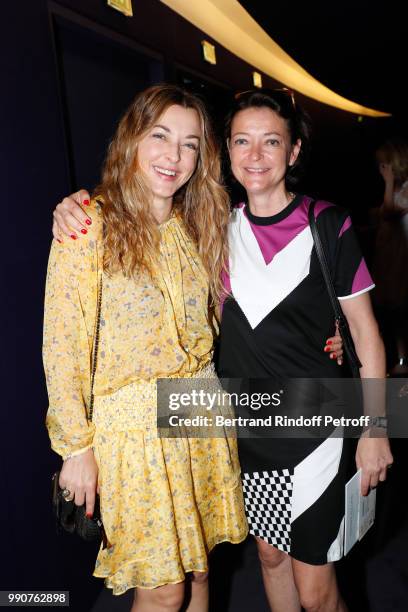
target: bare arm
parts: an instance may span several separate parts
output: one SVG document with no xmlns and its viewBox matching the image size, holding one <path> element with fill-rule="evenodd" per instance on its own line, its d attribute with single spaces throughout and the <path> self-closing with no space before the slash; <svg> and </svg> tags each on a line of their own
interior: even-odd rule
<svg viewBox="0 0 408 612">
<path fill-rule="evenodd" d="M 385 184 L 383 203 L 383 207 L 389 209 L 394 207 L 394 176 L 392 168 L 390 164 L 381 163 L 379 167 L 380 174 L 381 174 L 384 180 Z"/>
<path fill-rule="evenodd" d="M 364 402 L 370 404 L 369 414 L 378 414 L 385 409 L 385 353 L 383 343 L 380 336 L 377 323 L 373 314 L 370 298 L 367 292 L 354 298 L 341 301 L 341 306 L 349 324 L 354 343 L 362 365 L 360 372 L 362 379 L 373 379 L 363 384 Z M 387 436 L 377 437 L 369 437 L 373 433 L 369 430 L 362 435 L 359 441 L 356 454 L 356 464 L 358 469 L 362 467 L 362 494 L 366 495 L 370 488 L 377 486 L 378 482 L 386 479 L 387 467 L 391 465 L 393 461 Z"/>
</svg>

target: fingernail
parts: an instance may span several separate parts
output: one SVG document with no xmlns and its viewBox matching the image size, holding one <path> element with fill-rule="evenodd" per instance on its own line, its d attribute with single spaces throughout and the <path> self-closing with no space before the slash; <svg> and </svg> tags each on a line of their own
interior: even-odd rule
<svg viewBox="0 0 408 612">
<path fill-rule="evenodd" d="M 335 359 L 337 358 L 337 354 L 336 353 L 332 353 L 330 356 L 331 359 Z"/>
<path fill-rule="evenodd" d="M 76 238 L 78 237 L 74 234 L 70 235 L 70 237 L 74 240 L 78 239 Z"/>
<path fill-rule="evenodd" d="M 330 351 L 330 347 L 329 346 L 325 346 L 324 349 L 325 352 L 329 352 Z"/>
<path fill-rule="evenodd" d="M 88 199 L 84 199 L 86 200 L 83 200 L 83 204 L 87 206 L 91 203 L 90 202 Z"/>
<path fill-rule="evenodd" d="M 87 518 L 92 518 L 93 514 L 94 513 L 87 512 L 86 515 Z"/>
<path fill-rule="evenodd" d="M 326 343 L 326 345 L 331 345 L 332 344 L 332 340 L 327 340 Z"/>
<path fill-rule="evenodd" d="M 86 219 L 85 223 L 88 225 L 91 225 L 92 223 L 91 219 Z"/>
<path fill-rule="evenodd" d="M 87 230 L 83 228 L 82 230 L 81 228 L 81 233 L 83 234 L 87 234 Z"/>
</svg>

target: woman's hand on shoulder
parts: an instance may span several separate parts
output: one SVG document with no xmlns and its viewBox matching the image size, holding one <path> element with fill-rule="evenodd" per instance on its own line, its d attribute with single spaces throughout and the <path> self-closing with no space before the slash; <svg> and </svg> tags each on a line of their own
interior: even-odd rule
<svg viewBox="0 0 408 612">
<path fill-rule="evenodd" d="M 60 487 L 69 491 L 68 500 L 73 500 L 78 507 L 86 503 L 86 514 L 92 517 L 94 509 L 96 492 L 98 484 L 98 469 L 92 448 L 82 453 L 71 457 L 65 460 L 60 473 L 59 483 Z"/>
<path fill-rule="evenodd" d="M 53 225 L 52 230 L 54 238 L 61 243 L 65 235 L 71 240 L 75 240 L 82 235 L 86 235 L 92 223 L 91 217 L 84 211 L 82 207 L 90 206 L 91 200 L 88 192 L 82 189 L 77 192 L 63 199 L 56 207 L 53 213 Z"/>
</svg>

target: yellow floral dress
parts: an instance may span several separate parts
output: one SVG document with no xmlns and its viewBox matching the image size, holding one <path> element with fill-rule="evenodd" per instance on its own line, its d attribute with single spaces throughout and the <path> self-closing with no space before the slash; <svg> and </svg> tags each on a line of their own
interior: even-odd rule
<svg viewBox="0 0 408 612">
<path fill-rule="evenodd" d="M 133 587 L 153 588 L 165 584 L 183 581 L 186 571 L 207 571 L 207 554 L 216 544 L 223 541 L 241 542 L 247 535 L 236 443 L 233 438 L 158 438 L 156 426 L 156 378 L 161 377 L 215 377 L 212 361 L 214 332 L 208 309 L 208 281 L 195 246 L 185 230 L 181 219 L 175 216 L 160 226 L 161 237 L 160 256 L 153 279 L 141 273 L 135 281 L 120 275 L 106 276 L 102 270 L 102 214 L 98 203 L 92 202 L 90 213 L 93 223 L 89 235 L 76 241 L 52 242 L 46 288 L 43 354 L 49 398 L 49 407 L 46 421 L 53 449 L 65 459 L 92 447 L 98 464 L 101 510 L 109 546 L 99 551 L 94 576 L 106 578 L 106 585 L 118 595 Z M 90 393 L 91 364 L 97 307 L 98 285 L 102 280 L 103 291 L 97 366 L 94 386 L 94 413 L 92 423 L 86 417 Z"/>
</svg>

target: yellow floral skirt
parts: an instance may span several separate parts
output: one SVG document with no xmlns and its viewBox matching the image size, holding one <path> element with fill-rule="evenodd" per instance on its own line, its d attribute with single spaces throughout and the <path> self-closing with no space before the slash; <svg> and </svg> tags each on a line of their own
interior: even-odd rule
<svg viewBox="0 0 408 612">
<path fill-rule="evenodd" d="M 109 544 L 108 548 L 99 550 L 94 576 L 106 578 L 106 585 L 116 596 L 133 587 L 152 588 L 184 580 L 186 572 L 208 570 L 207 555 L 216 544 L 225 541 L 237 543 L 247 536 L 247 523 L 245 517 L 236 440 L 232 438 L 158 438 L 155 419 L 156 382 L 137 381 L 122 388 L 109 396 L 95 397 L 93 421 L 95 425 L 94 450 L 99 469 L 101 513 Z M 215 376 L 211 365 L 195 376 Z"/>
</svg>

